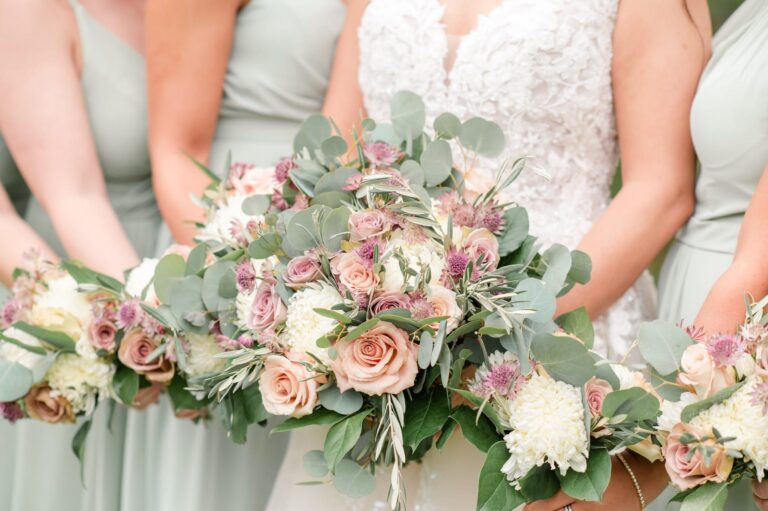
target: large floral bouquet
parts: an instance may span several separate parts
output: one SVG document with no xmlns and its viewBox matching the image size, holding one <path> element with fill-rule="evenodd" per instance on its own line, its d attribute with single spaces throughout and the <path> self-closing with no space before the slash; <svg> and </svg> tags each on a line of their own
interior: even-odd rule
<svg viewBox="0 0 768 511">
<path fill-rule="evenodd" d="M 655 383 L 665 398 L 658 424 L 658 439 L 662 446 L 667 471 L 673 483 L 681 491 L 674 499 L 696 509 L 723 510 L 729 487 L 740 480 L 762 480 L 768 471 L 768 322 L 763 312 L 768 302 L 766 298 L 759 302 L 748 302 L 746 319 L 738 334 L 720 334 L 705 336 L 694 328 L 683 329 L 661 322 L 644 325 L 640 337 L 640 349 L 653 368 Z"/>
<path fill-rule="evenodd" d="M 364 120 L 352 152 L 327 119 L 315 115 L 304 123 L 294 142 L 295 155 L 268 170 L 235 163 L 223 181 L 206 169 L 213 182 L 199 203 L 208 211 L 197 244 L 185 259 L 173 253 L 157 262 L 153 284 L 160 302 L 154 314 L 173 332 L 213 337 L 224 352 L 215 357 L 226 366 L 188 382 L 194 395 L 220 403 L 232 440 L 244 441 L 248 425 L 275 416 L 290 417 L 274 430 L 279 431 L 320 424 L 330 426 L 322 451 L 309 452 L 305 460 L 310 475 L 329 478 L 340 491 L 359 497 L 373 490 L 375 466 L 392 463 L 390 502 L 395 508 L 404 502 L 400 469 L 406 462 L 418 459 L 437 442 L 440 447 L 460 423 L 463 434 L 485 450 L 498 433 L 493 424 L 474 420 L 475 413 L 468 405 L 451 406 L 450 389 L 461 390 L 465 376 L 497 350 L 508 351 L 527 361 L 535 333 L 554 331 L 555 296 L 589 277 L 589 259 L 558 244 L 541 253 L 529 232 L 526 210 L 501 198 L 525 166 L 524 159 L 502 165 L 494 179 L 480 183 L 468 180 L 478 157 L 498 157 L 505 145 L 500 127 L 479 117 L 463 122 L 451 114 L 440 115 L 426 134 L 424 106 L 418 96 L 403 91 L 392 98 L 390 125 Z M 534 358 L 542 364 L 555 363 L 559 352 L 543 350 Z M 567 329 L 579 333 L 581 313 L 563 322 Z"/>
</svg>

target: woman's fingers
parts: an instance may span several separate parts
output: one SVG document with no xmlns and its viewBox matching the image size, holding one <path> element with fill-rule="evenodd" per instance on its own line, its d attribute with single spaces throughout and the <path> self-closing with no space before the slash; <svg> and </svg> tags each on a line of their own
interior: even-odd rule
<svg viewBox="0 0 768 511">
<path fill-rule="evenodd" d="M 753 481 L 753 492 L 756 497 L 761 500 L 768 500 L 768 480 L 758 483 Z"/>
<path fill-rule="evenodd" d="M 559 511 L 567 505 L 569 504 L 573 504 L 575 500 L 563 492 L 560 491 L 551 498 L 530 503 L 525 506 L 524 511 Z"/>
</svg>

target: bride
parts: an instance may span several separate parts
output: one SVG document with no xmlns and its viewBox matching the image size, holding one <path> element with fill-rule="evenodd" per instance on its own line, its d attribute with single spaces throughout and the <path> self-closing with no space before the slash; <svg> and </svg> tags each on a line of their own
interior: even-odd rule
<svg viewBox="0 0 768 511">
<path fill-rule="evenodd" d="M 374 119 L 388 118 L 390 96 L 405 88 L 423 96 L 430 119 L 444 111 L 493 119 L 505 130 L 510 156 L 531 155 L 552 178 L 549 182 L 532 173 L 522 176 L 506 194 L 530 210 L 531 230 L 545 243 L 559 241 L 589 253 L 593 263 L 592 281 L 559 299 L 558 313 L 584 306 L 595 321 L 595 347 L 614 360 L 627 355 L 640 322 L 650 318 L 654 309 L 654 286 L 644 270 L 692 212 L 693 202 L 694 157 L 688 127 L 689 112 L 696 86 L 709 52 L 710 27 L 706 0 L 370 0 L 358 29 L 358 39 L 346 38 L 338 50 L 359 59 L 359 81 L 366 111 Z M 418 511 L 475 509 L 475 477 L 482 462 L 482 455 L 456 434 L 443 450 L 431 453 L 425 461 L 420 488 L 410 501 Z M 640 499 L 625 468 L 615 462 L 612 481 L 602 503 L 575 502 L 563 494 L 526 506 L 531 510 L 641 509 Z M 629 460 L 646 503 L 658 495 L 666 484 L 663 467 L 636 459 Z M 617 196 L 611 201 L 610 186 L 617 162 L 621 153 L 623 185 Z M 479 173 L 491 173 L 496 166 L 489 162 Z"/>
</svg>

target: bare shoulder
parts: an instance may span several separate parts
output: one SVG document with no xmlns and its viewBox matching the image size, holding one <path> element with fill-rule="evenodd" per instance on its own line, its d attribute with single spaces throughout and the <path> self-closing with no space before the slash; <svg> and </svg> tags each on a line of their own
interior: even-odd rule
<svg viewBox="0 0 768 511">
<path fill-rule="evenodd" d="M 73 48 L 76 40 L 77 28 L 75 17 L 68 0 L 0 0 L 0 40 L 13 44 L 12 50 L 16 53 L 27 49 L 31 51 L 55 51 L 64 48 Z M 0 45 L 10 49 L 11 45 Z"/>
</svg>

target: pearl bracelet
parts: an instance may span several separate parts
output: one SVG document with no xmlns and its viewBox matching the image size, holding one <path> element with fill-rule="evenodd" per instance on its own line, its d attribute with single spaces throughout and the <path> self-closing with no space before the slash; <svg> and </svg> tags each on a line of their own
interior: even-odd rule
<svg viewBox="0 0 768 511">
<path fill-rule="evenodd" d="M 617 457 L 620 461 L 627 471 L 630 477 L 640 502 L 641 510 L 644 510 L 646 507 L 646 502 L 640 485 L 634 472 L 631 468 L 629 464 L 626 460 L 621 454 L 617 454 Z"/>
</svg>

